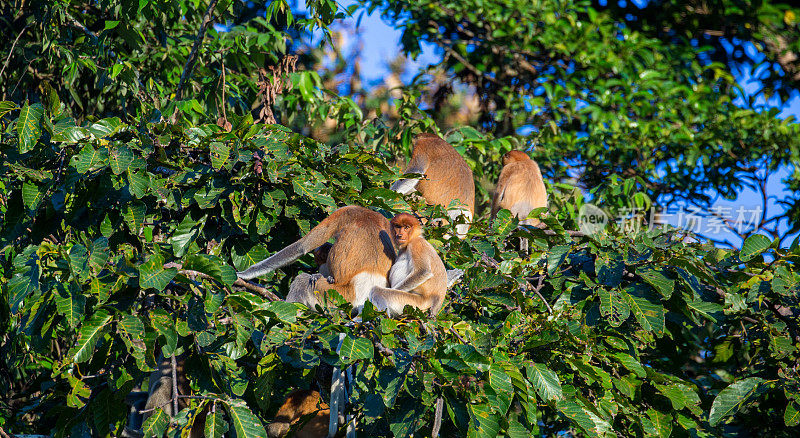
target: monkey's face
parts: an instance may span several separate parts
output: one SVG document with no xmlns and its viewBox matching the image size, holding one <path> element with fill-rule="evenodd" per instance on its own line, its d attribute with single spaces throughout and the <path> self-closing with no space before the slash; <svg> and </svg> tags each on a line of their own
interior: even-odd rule
<svg viewBox="0 0 800 438">
<path fill-rule="evenodd" d="M 406 213 L 402 213 L 394 217 L 390 222 L 394 241 L 397 246 L 404 248 L 408 243 L 418 232 L 420 225 L 418 220 L 414 217 Z"/>
<path fill-rule="evenodd" d="M 394 239 L 396 244 L 402 247 L 406 245 L 411 237 L 412 227 L 411 225 L 407 224 L 393 223 L 393 229 Z"/>
</svg>

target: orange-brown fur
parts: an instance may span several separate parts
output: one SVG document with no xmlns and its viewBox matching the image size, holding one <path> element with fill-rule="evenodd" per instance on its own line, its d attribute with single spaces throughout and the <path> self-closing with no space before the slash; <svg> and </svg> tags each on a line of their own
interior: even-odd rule
<svg viewBox="0 0 800 438">
<path fill-rule="evenodd" d="M 411 159 L 404 173 L 421 173 L 426 176 L 413 186 L 413 180 L 401 180 L 392 185 L 392 189 L 406 194 L 415 188 L 425 199 L 428 204 L 441 205 L 450 210 L 449 214 L 452 220 L 462 212 L 471 220 L 475 212 L 475 189 L 472 171 L 463 158 L 450 144 L 435 134 L 423 133 L 415 137 Z M 459 237 L 463 237 L 468 229 L 467 225 L 458 230 Z M 450 206 L 455 200 L 457 205 Z"/>
<path fill-rule="evenodd" d="M 491 215 L 493 219 L 499 210 L 504 208 L 510 210 L 524 224 L 537 226 L 540 222 L 535 219 L 526 219 L 530 212 L 535 208 L 547 206 L 547 194 L 539 167 L 528 155 L 520 151 L 510 151 L 503 156 L 503 166 L 493 197 Z"/>
<path fill-rule="evenodd" d="M 400 314 L 406 304 L 425 310 L 430 310 L 433 315 L 439 312 L 448 286 L 447 274 L 443 263 L 436 251 L 422 236 L 421 224 L 415 217 L 405 213 L 400 213 L 391 220 L 392 236 L 399 251 L 397 258 L 389 274 L 390 288 L 374 287 L 369 299 L 380 309 L 386 310 L 393 315 Z"/>
<path fill-rule="evenodd" d="M 373 285 L 386 285 L 386 278 L 395 256 L 391 241 L 389 223 L 387 219 L 379 213 L 359 206 L 346 206 L 337 210 L 315 227 L 304 237 L 270 257 L 239 273 L 240 278 L 248 279 L 263 275 L 292 262 L 301 256 L 324 244 L 331 238 L 335 240 L 330 249 L 326 262 L 331 275 L 335 280 L 332 284 L 324 278 L 316 279 L 305 274 L 299 275 L 292 284 L 286 300 L 305 303 L 311 307 L 318 303 L 315 292 L 325 292 L 333 288 L 355 307 L 360 307 L 367 298 Z M 314 283 L 312 288 L 305 287 L 303 281 Z"/>
<path fill-rule="evenodd" d="M 330 411 L 328 405 L 321 401 L 319 392 L 310 390 L 296 390 L 289 393 L 284 403 L 279 409 L 273 422 L 268 425 L 267 433 L 270 438 L 277 438 L 286 436 L 291 426 L 297 423 L 303 416 L 314 415 L 292 435 L 297 438 L 318 438 L 327 436 Z"/>
</svg>

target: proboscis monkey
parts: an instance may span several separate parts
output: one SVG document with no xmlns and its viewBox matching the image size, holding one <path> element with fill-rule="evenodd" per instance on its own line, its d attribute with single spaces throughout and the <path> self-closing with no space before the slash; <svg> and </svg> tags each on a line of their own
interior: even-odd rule
<svg viewBox="0 0 800 438">
<path fill-rule="evenodd" d="M 436 315 L 441 307 L 448 287 L 448 276 L 443 263 L 433 246 L 423 238 L 420 221 L 410 214 L 402 213 L 395 216 L 390 222 L 394 241 L 399 253 L 389 273 L 389 288 L 377 286 L 372 289 L 370 300 L 378 309 L 385 310 L 391 315 L 400 315 L 406 304 L 425 310 L 430 310 L 432 315 Z"/>
<path fill-rule="evenodd" d="M 281 438 L 287 435 L 291 426 L 296 423 L 304 416 L 312 416 L 293 436 L 297 438 L 319 438 L 327 436 L 328 430 L 330 410 L 327 404 L 321 401 L 319 392 L 311 390 L 296 390 L 289 393 L 284 403 L 279 409 L 273 422 L 268 425 L 267 434 L 269 438 Z"/>
<path fill-rule="evenodd" d="M 402 194 L 408 194 L 416 189 L 425 199 L 428 204 L 438 204 L 446 208 L 448 216 L 453 220 L 463 214 L 467 219 L 468 223 L 456 225 L 456 232 L 459 238 L 464 239 L 474 215 L 475 191 L 473 173 L 461 155 L 447 142 L 435 134 L 423 133 L 415 137 L 411 159 L 403 173 L 417 173 L 425 175 L 425 179 L 400 179 L 392 185 L 391 189 Z M 456 205 L 451 206 L 452 201 L 456 201 Z"/>
<path fill-rule="evenodd" d="M 379 213 L 359 206 L 346 206 L 337 210 L 311 230 L 307 235 L 268 258 L 237 274 L 240 278 L 249 279 L 266 274 L 291 263 L 303 255 L 323 245 L 331 238 L 335 238 L 327 257 L 327 269 L 335 282 L 330 282 L 321 275 L 299 274 L 292 283 L 286 301 L 303 303 L 312 308 L 319 304 L 316 292 L 326 292 L 333 288 L 359 311 L 374 286 L 386 287 L 388 273 L 395 258 L 395 254 L 390 237 L 389 221 Z"/>
<path fill-rule="evenodd" d="M 547 194 L 541 173 L 537 164 L 524 152 L 515 150 L 506 153 L 503 157 L 503 166 L 495 191 L 492 202 L 491 217 L 494 218 L 499 210 L 504 208 L 510 210 L 524 225 L 539 226 L 539 220 L 526 218 L 532 210 L 539 207 L 547 207 Z M 526 239 L 521 239 L 521 249 L 527 252 L 528 243 Z"/>
</svg>

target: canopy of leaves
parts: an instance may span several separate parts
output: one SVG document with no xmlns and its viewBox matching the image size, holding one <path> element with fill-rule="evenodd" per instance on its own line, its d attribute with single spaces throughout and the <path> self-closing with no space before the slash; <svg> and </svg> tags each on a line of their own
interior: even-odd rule
<svg viewBox="0 0 800 438">
<path fill-rule="evenodd" d="M 127 394 L 144 388 L 160 356 L 184 355 L 193 398 L 171 421 L 157 409 L 143 427 L 151 435 L 183 436 L 207 411 L 206 433 L 261 437 L 287 392 L 310 386 L 319 365 L 352 365 L 354 380 L 350 409 L 365 436 L 425 436 L 431 432 L 436 398 L 445 400 L 441 436 L 548 436 L 568 432 L 583 436 L 720 436 L 742 434 L 796 436 L 800 407 L 800 274 L 800 244 L 781 248 L 777 239 L 750 235 L 740 250 L 716 248 L 675 229 L 624 230 L 612 224 L 601 234 L 571 238 L 585 195 L 565 184 L 553 185 L 551 212 L 542 219 L 553 233 L 517 229 L 517 220 L 504 210 L 492 225 L 480 214 L 464 241 L 446 238 L 450 228 L 429 226 L 425 233 L 448 265 L 466 271 L 435 320 L 413 310 L 394 320 L 366 305 L 360 322 L 351 322 L 347 303 L 318 312 L 280 301 L 295 273 L 313 270 L 310 256 L 261 280 L 264 287 L 244 288 L 235 273 L 299 238 L 338 206 L 357 204 L 391 214 L 411 207 L 432 218 L 443 213 L 387 190 L 400 171 L 390 163 L 416 132 L 436 129 L 433 119 L 416 109 L 420 91 L 413 87 L 396 100 L 396 127 L 366 119 L 355 101 L 325 91 L 316 72 L 275 67 L 267 82 L 285 84 L 276 100 L 265 104 L 257 71 L 268 58 L 281 66 L 291 32 L 330 25 L 337 13 L 333 2 L 309 2 L 309 15 L 299 25 L 283 2 L 272 2 L 264 18 L 245 15 L 238 2 L 197 1 L 25 2 L 22 9 L 2 4 L 2 12 L 20 37 L 0 78 L 7 99 L 0 103 L 0 350 L 0 428 L 15 433 L 119 437 L 128 419 Z M 729 150 L 704 148 L 688 134 L 729 145 L 746 140 L 747 151 L 780 162 L 796 152 L 795 124 L 719 104 L 731 96 L 719 86 L 731 80 L 723 66 L 699 66 L 687 49 L 613 25 L 611 12 L 542 1 L 522 4 L 511 13 L 541 15 L 549 27 L 530 20 L 531 36 L 558 30 L 564 48 L 547 45 L 549 56 L 570 53 L 563 70 L 547 69 L 549 90 L 538 96 L 548 128 L 539 131 L 553 151 L 582 151 L 587 169 L 596 164 L 590 157 L 624 157 L 642 138 L 650 138 L 647 157 L 686 151 L 675 168 L 684 170 L 690 161 L 724 169 Z M 524 137 L 483 128 L 456 127 L 443 135 L 465 156 L 479 180 L 495 180 L 500 153 L 525 145 Z M 589 195 L 600 206 L 635 207 L 657 194 L 649 184 L 657 162 L 643 160 L 627 178 L 595 176 L 602 184 Z M 481 12 L 487 27 L 526 22 L 499 19 L 496 3 L 427 6 L 430 19 L 446 21 L 448 11 Z M 287 127 L 304 120 L 337 132 L 337 141 L 322 143 Z M 194 43 L 210 17 L 231 27 L 227 33 L 207 27 L 192 74 L 184 73 Z M 631 52 L 632 62 L 599 59 L 597 39 Z M 491 76 L 506 83 L 509 110 L 525 96 L 517 80 L 497 70 Z M 693 173 L 685 178 L 663 176 L 663 184 L 678 191 L 706 182 Z M 256 123 L 249 109 L 270 104 L 283 124 Z M 416 4 L 396 4 L 393 10 L 420 18 Z M 454 72 L 469 68 L 474 48 L 457 53 L 464 59 Z M 530 238 L 531 254 L 515 251 L 518 237 Z M 491 36 L 522 44 L 528 32 Z M 576 63 L 578 34 L 584 39 L 586 61 Z M 518 106 L 511 119 L 539 116 Z M 600 94 L 597 81 L 621 81 Z M 571 99 L 565 84 L 582 79 Z M 775 138 L 755 135 L 757 122 Z M 477 194 L 482 204 L 489 198 L 485 188 Z"/>
<path fill-rule="evenodd" d="M 584 188 L 604 187 L 610 175 L 641 178 L 636 184 L 661 207 L 680 202 L 707 209 L 716 194 L 731 199 L 745 187 L 757 188 L 755 173 L 788 167 L 791 177 L 784 185 L 789 194 L 779 215 L 788 221 L 792 233 L 800 230 L 800 199 L 793 195 L 800 183 L 796 164 L 800 155 L 800 129 L 793 118 L 777 119 L 778 109 L 758 107 L 752 99 L 741 108 L 733 102 L 744 94 L 731 73 L 731 68 L 758 70 L 768 97 L 778 81 L 784 97 L 799 84 L 793 74 L 800 68 L 797 11 L 779 2 L 722 0 L 709 2 L 660 1 L 640 2 L 602 2 L 602 7 L 589 1 L 523 0 L 507 1 L 363 0 L 369 8 L 380 10 L 403 31 L 401 42 L 407 55 L 418 56 L 424 44 L 432 45 L 442 54 L 440 62 L 431 66 L 432 71 L 446 71 L 447 77 L 430 99 L 432 108 L 440 108 L 453 92 L 452 81 L 464 84 L 480 99 L 479 120 L 481 128 L 500 136 L 520 134 L 515 137 L 535 147 L 537 160 L 546 164 L 552 180 L 576 180 Z M 473 157 L 480 164 L 475 168 L 495 170 L 499 156 L 481 152 Z M 755 52 L 763 58 L 743 65 L 745 52 Z M 781 237 L 776 228 L 771 237 Z M 644 9 L 632 4 L 646 3 Z"/>
</svg>

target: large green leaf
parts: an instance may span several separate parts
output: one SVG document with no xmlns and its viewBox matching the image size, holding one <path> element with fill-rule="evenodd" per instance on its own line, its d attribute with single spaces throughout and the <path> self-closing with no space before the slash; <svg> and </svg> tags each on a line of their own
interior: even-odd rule
<svg viewBox="0 0 800 438">
<path fill-rule="evenodd" d="M 636 273 L 657 290 L 665 299 L 669 299 L 674 291 L 675 281 L 668 278 L 662 273 L 650 267 L 642 267 L 636 269 Z"/>
<path fill-rule="evenodd" d="M 769 238 L 763 235 L 756 234 L 748 237 L 744 242 L 742 248 L 739 253 L 739 258 L 743 261 L 748 261 L 768 248 L 772 244 Z"/>
<path fill-rule="evenodd" d="M 79 363 L 84 362 L 90 359 L 94 351 L 95 345 L 105 330 L 106 325 L 111 321 L 112 316 L 104 309 L 100 309 L 94 313 L 90 319 L 83 323 L 79 331 L 77 343 L 70 352 L 70 356 L 74 362 Z"/>
<path fill-rule="evenodd" d="M 788 401 L 784 414 L 784 422 L 787 427 L 795 427 L 800 425 L 800 404 L 796 401 Z"/>
<path fill-rule="evenodd" d="M 76 328 L 82 319 L 86 302 L 86 297 L 77 291 L 62 287 L 57 289 L 55 296 L 56 309 L 58 313 L 64 316 L 70 327 Z"/>
<path fill-rule="evenodd" d="M 186 269 L 200 272 L 209 276 L 227 285 L 231 286 L 238 278 L 234 269 L 226 264 L 218 257 L 212 255 L 202 254 L 187 256 L 184 260 L 183 268 Z"/>
<path fill-rule="evenodd" d="M 157 408 L 144 423 L 142 426 L 142 432 L 145 438 L 153 437 L 157 438 L 163 436 L 169 424 L 170 419 L 168 414 L 161 408 Z"/>
<path fill-rule="evenodd" d="M 109 166 L 114 174 L 117 175 L 124 173 L 129 167 L 133 161 L 134 157 L 133 153 L 127 145 L 123 144 L 116 147 L 108 149 L 108 158 Z"/>
<path fill-rule="evenodd" d="M 28 182 L 24 182 L 22 189 L 22 193 L 23 201 L 25 205 L 29 210 L 34 211 L 38 208 L 41 202 L 44 198 L 46 190 L 46 186 L 41 186 Z"/>
<path fill-rule="evenodd" d="M 221 409 L 217 409 L 209 412 L 206 417 L 205 422 L 205 430 L 204 428 L 205 437 L 212 438 L 220 438 L 228 431 L 229 427 L 228 423 L 225 419 Z"/>
<path fill-rule="evenodd" d="M 600 287 L 599 296 L 600 294 L 600 311 L 603 316 L 608 318 L 609 323 L 614 327 L 618 327 L 626 321 L 630 315 L 630 307 L 624 300 L 619 291 L 613 289 L 609 290 Z"/>
<path fill-rule="evenodd" d="M 485 404 L 473 404 L 469 406 L 469 411 L 472 421 L 470 428 L 476 435 L 474 436 L 481 437 L 492 438 L 497 437 L 500 431 L 499 419 L 497 414 L 493 413 L 491 407 Z"/>
<path fill-rule="evenodd" d="M 750 377 L 734 382 L 719 393 L 714 400 L 709 415 L 709 422 L 712 426 L 716 426 L 721 420 L 736 413 L 749 399 L 757 393 L 764 380 L 757 377 Z"/>
<path fill-rule="evenodd" d="M 19 153 L 26 153 L 33 149 L 41 134 L 41 129 L 40 122 L 44 113 L 44 108 L 41 104 L 37 103 L 30 105 L 26 102 L 21 109 L 16 128 L 19 138 Z"/>
<path fill-rule="evenodd" d="M 557 374 L 542 364 L 534 363 L 526 367 L 527 375 L 540 397 L 546 401 L 555 401 L 563 398 L 562 390 Z"/>
<path fill-rule="evenodd" d="M 374 353 L 374 348 L 372 342 L 364 338 L 354 338 L 349 335 L 344 338 L 339 352 L 339 356 L 342 364 L 350 364 L 356 361 L 369 359 L 373 357 Z"/>
<path fill-rule="evenodd" d="M 166 288 L 170 281 L 174 278 L 177 273 L 177 268 L 164 268 L 164 257 L 160 254 L 154 254 L 149 257 L 147 261 L 139 266 L 139 285 L 143 288 L 152 288 L 160 291 Z"/>
<path fill-rule="evenodd" d="M 78 172 L 82 174 L 89 172 L 89 171 L 98 169 L 106 165 L 108 160 L 108 152 L 105 148 L 97 149 L 88 144 L 86 144 L 78 155 L 73 156 L 73 164 Z"/>
<path fill-rule="evenodd" d="M 645 331 L 653 331 L 659 334 L 663 333 L 665 326 L 665 314 L 664 307 L 661 305 L 660 300 L 646 291 L 640 290 L 634 287 L 630 287 L 621 293 L 626 302 L 629 306 L 637 321 Z"/>
<path fill-rule="evenodd" d="M 123 211 L 123 217 L 133 235 L 138 235 L 142 229 L 147 209 L 144 203 L 139 201 L 135 201 L 126 205 Z"/>
<path fill-rule="evenodd" d="M 243 401 L 229 401 L 225 403 L 227 408 L 230 420 L 235 429 L 237 438 L 261 438 L 266 436 L 266 432 L 258 417 L 256 417 Z"/>
</svg>

